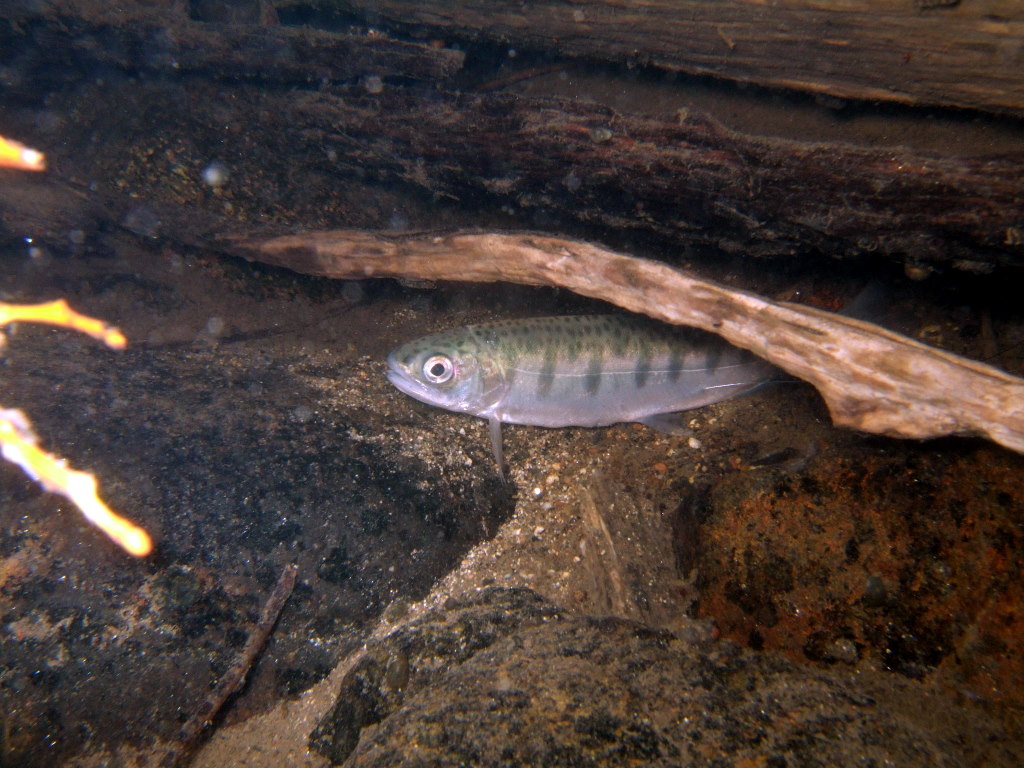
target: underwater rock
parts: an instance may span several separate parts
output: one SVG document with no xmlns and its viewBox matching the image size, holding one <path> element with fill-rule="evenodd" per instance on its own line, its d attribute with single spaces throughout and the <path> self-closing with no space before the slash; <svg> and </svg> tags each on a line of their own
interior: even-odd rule
<svg viewBox="0 0 1024 768">
<path fill-rule="evenodd" d="M 334 708 L 325 716 L 312 736 L 312 746 L 336 763 L 342 763 L 356 747 L 362 730 L 383 720 L 400 708 L 408 697 L 436 685 L 447 670 L 470 659 L 483 649 L 523 628 L 561 617 L 561 612 L 538 594 L 525 588 L 508 589 L 493 587 L 469 599 L 450 599 L 442 611 L 435 612 L 398 630 L 371 647 L 346 677 Z"/>
<path fill-rule="evenodd" d="M 688 562 L 699 571 L 700 615 L 714 618 L 723 636 L 749 646 L 786 654 L 796 660 L 853 663 L 861 656 L 875 665 L 911 677 L 935 677 L 971 698 L 1018 707 L 1022 701 L 1021 622 L 1019 611 L 1022 567 L 1014 554 L 1024 545 L 1020 524 L 1024 494 L 1022 459 L 979 444 L 939 443 L 905 451 L 847 441 L 846 445 L 817 455 L 799 474 L 773 469 L 734 473 L 717 481 L 709 491 L 701 527 L 702 549 Z"/>
<path fill-rule="evenodd" d="M 904 711 L 889 698 L 877 698 L 865 682 L 802 667 L 770 654 L 753 653 L 727 642 L 685 643 L 670 633 L 631 620 L 570 616 L 530 591 L 492 588 L 436 611 L 369 646 L 363 658 L 347 676 L 338 703 L 317 731 L 312 745 L 338 763 L 354 766 L 432 765 L 545 765 L 658 766 L 703 765 L 717 757 L 730 763 L 839 765 L 869 762 L 907 766 L 963 763 L 971 746 L 956 745 L 959 735 L 917 721 L 912 710 Z M 906 696 L 916 684 L 890 677 L 885 684 Z"/>
</svg>

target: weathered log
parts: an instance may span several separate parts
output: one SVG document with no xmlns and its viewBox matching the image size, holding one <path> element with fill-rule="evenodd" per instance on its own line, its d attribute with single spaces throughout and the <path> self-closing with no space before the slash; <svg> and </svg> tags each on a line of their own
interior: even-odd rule
<svg viewBox="0 0 1024 768">
<path fill-rule="evenodd" d="M 877 150 L 756 138 L 731 132 L 695 113 L 676 123 L 621 114 L 600 105 L 560 100 L 528 100 L 502 94 L 459 95 L 388 87 L 378 95 L 356 85 L 328 92 L 279 92 L 249 84 L 196 81 L 190 84 L 188 102 L 226 105 L 218 110 L 182 110 L 178 92 L 159 83 L 111 84 L 108 98 L 126 106 L 126 116 L 141 115 L 134 124 L 142 145 L 167 125 L 203 144 L 222 133 L 228 108 L 232 125 L 261 127 L 235 144 L 237 179 L 262 175 L 261 183 L 235 184 L 230 192 L 239 206 L 258 211 L 270 194 L 287 195 L 301 189 L 305 215 L 337 210 L 348 180 L 372 179 L 417 187 L 440 199 L 471 200 L 487 194 L 493 207 L 504 204 L 554 215 L 556 221 L 655 235 L 672 246 L 719 250 L 744 256 L 858 258 L 881 255 L 900 263 L 977 271 L 1024 266 L 1024 155 L 989 158 L 939 158 L 906 150 Z M 73 158 L 78 178 L 93 178 L 89 164 L 119 168 L 120 159 L 103 154 L 120 150 L 116 144 Z M 153 188 L 131 188 L 135 204 L 155 205 L 173 187 L 160 180 Z M 85 136 L 108 128 L 108 112 L 80 115 L 77 128 Z M 19 208 L 36 205 L 28 191 L 19 197 L 6 194 L 1 219 L 15 221 Z M 316 169 L 318 183 L 306 184 L 292 169 Z M 44 180 L 4 179 L 3 184 L 43 186 Z M 304 226 L 330 227 L 330 221 L 307 218 Z M 297 179 L 287 187 L 270 185 L 285 177 Z"/>
<path fill-rule="evenodd" d="M 370 93 L 363 83 L 313 91 L 270 87 L 252 78 L 313 78 L 323 75 L 316 52 L 299 53 L 285 45 L 284 63 L 264 57 L 262 44 L 247 48 L 242 37 L 320 40 L 309 30 L 200 24 L 179 18 L 164 28 L 140 5 L 130 13 L 110 10 L 97 0 L 66 0 L 22 9 L 21 23 L 0 28 L 0 43 L 36 42 L 19 50 L 19 63 L 77 54 L 127 67 L 166 66 L 169 51 L 180 68 L 197 67 L 205 74 L 247 73 L 244 79 L 189 78 L 187 84 L 151 79 L 105 85 L 102 99 L 118 103 L 136 127 L 135 152 L 145 158 L 146 143 L 173 133 L 207 146 L 223 137 L 225 126 L 261 126 L 230 142 L 239 171 L 235 178 L 261 178 L 244 192 L 236 182 L 231 191 L 238 206 L 260 211 L 269 178 L 289 178 L 288 189 L 302 188 L 307 227 L 332 224 L 308 219 L 309 211 L 338 211 L 337 190 L 353 178 L 404 182 L 442 199 L 464 199 L 486 194 L 490 203 L 553 214 L 562 230 L 572 221 L 609 230 L 652 233 L 674 247 L 689 246 L 751 256 L 855 258 L 879 254 L 926 270 L 932 266 L 980 271 L 1024 264 L 1024 153 L 994 157 L 938 157 L 905 149 L 860 149 L 849 145 L 784 141 L 734 133 L 692 111 L 673 121 L 620 113 L 598 104 L 552 99 L 527 99 L 500 93 L 462 94 L 384 83 L 380 93 Z M 444 76 L 461 54 L 369 36 L 356 39 L 324 33 L 337 45 L 323 49 L 329 78 L 401 73 L 404 78 Z M 60 144 L 70 148 L 76 129 L 83 139 L 110 130 L 110 109 L 80 112 Z M 102 163 L 104 148 L 91 147 L 87 154 L 55 168 L 73 168 L 78 178 L 94 178 L 90 164 L 98 164 L 103 177 L 124 169 L 123 157 Z M 116 178 L 117 187 L 148 203 L 168 194 L 164 180 L 143 190 Z M 339 177 L 339 184 L 304 183 L 296 169 Z M 45 91 L 45 82 L 24 78 L 26 93 Z M 164 152 L 170 140 L 154 144 Z"/>
<path fill-rule="evenodd" d="M 39 70 L 55 62 L 80 61 L 113 65 L 130 71 L 199 72 L 220 77 L 286 82 L 350 81 L 368 76 L 393 77 L 429 81 L 447 78 L 460 69 L 465 55 L 458 50 L 396 40 L 381 33 L 345 33 L 301 27 L 247 24 L 218 24 L 197 22 L 171 10 L 140 4 L 119 4 L 115 7 L 95 0 L 55 0 L 22 6 L 14 14 L 15 25 L 0 30 L 0 40 L 31 51 Z"/>
<path fill-rule="evenodd" d="M 601 105 L 564 100 L 531 100 L 503 94 L 459 95 L 393 89 L 372 98 L 351 87 L 336 94 L 296 93 L 266 113 L 281 120 L 280 130 L 302 125 L 304 141 L 333 149 L 339 167 L 413 183 L 440 197 L 460 199 L 473 190 L 500 196 L 522 207 L 560 213 L 584 223 L 653 232 L 674 242 L 754 256 L 788 256 L 822 253 L 834 258 L 881 254 L 902 262 L 927 262 L 977 271 L 1000 265 L 1024 265 L 1023 154 L 994 158 L 940 158 L 904 149 L 864 149 L 842 144 L 812 144 L 747 136 L 733 132 L 698 114 L 689 113 L 672 122 L 618 113 Z"/>
<path fill-rule="evenodd" d="M 981 435 L 1024 454 L 1024 381 L 990 366 L 939 350 L 872 324 L 799 305 L 773 302 L 749 292 L 731 289 L 692 276 L 664 264 L 619 254 L 588 243 L 537 234 L 382 235 L 356 231 L 333 231 L 267 238 L 238 236 L 223 239 L 227 251 L 245 258 L 285 267 L 304 273 L 337 278 L 395 277 L 476 282 L 500 281 L 561 287 L 672 323 L 690 325 L 721 334 L 728 341 L 762 356 L 792 374 L 813 384 L 824 398 L 836 424 L 874 433 L 907 438 L 927 438 L 945 435 Z"/>
<path fill-rule="evenodd" d="M 647 64 L 693 74 L 848 98 L 916 105 L 963 107 L 1022 115 L 1024 109 L 1024 7 L 1013 0 L 974 0 L 962 3 L 921 0 L 847 0 L 829 3 L 813 0 L 657 0 L 576 0 L 543 0 L 526 4 L 513 0 L 338 0 L 335 5 L 400 24 L 420 24 L 436 32 L 528 50 L 556 50 L 562 55 L 593 60 Z"/>
</svg>

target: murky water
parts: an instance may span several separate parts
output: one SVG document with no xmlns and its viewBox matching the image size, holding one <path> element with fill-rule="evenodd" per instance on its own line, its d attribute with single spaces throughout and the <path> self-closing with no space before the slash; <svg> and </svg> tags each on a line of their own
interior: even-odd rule
<svg viewBox="0 0 1024 768">
<path fill-rule="evenodd" d="M 940 270 L 923 283 L 905 280 L 903 264 L 825 261 L 804 255 L 783 262 L 680 247 L 635 225 L 621 231 L 547 207 L 543 194 L 504 198 L 502 187 L 434 195 L 412 165 L 392 164 L 371 137 L 271 121 L 273 106 L 318 90 L 318 83 L 259 83 L 163 68 L 124 68 L 107 58 L 55 61 L 23 43 L 8 24 L 0 45 L 6 91 L 0 104 L 0 135 L 36 136 L 52 167 L 46 177 L 1 176 L 0 301 L 26 303 L 58 298 L 123 330 L 130 344 L 120 353 L 71 331 L 22 323 L 8 328 L 0 359 L 0 406 L 25 410 L 47 449 L 98 476 L 103 499 L 154 535 L 156 553 L 140 561 L 123 553 L 61 497 L 45 493 L 10 462 L 0 465 L 0 765 L 82 764 L 87 752 L 171 741 L 242 648 L 278 575 L 292 562 L 300 567 L 297 585 L 263 654 L 218 726 L 228 727 L 307 691 L 359 647 L 379 621 L 426 597 L 501 585 L 531 587 L 573 615 L 617 615 L 684 636 L 694 618 L 741 646 L 840 674 L 879 669 L 918 682 L 949 711 L 1000 724 L 1000 759 L 1021 751 L 1015 720 L 1022 698 L 1020 549 L 1024 538 L 1024 457 L 979 441 L 950 439 L 919 444 L 838 431 L 811 387 L 787 383 L 693 413 L 690 436 L 665 436 L 630 424 L 595 430 L 506 429 L 510 484 L 496 474 L 482 421 L 422 406 L 394 390 L 384 378 L 384 355 L 400 342 L 448 326 L 514 317 L 600 310 L 601 304 L 547 289 L 320 280 L 234 260 L 213 247 L 221 228 L 535 228 L 587 237 L 701 271 L 717 280 L 787 298 L 830 304 L 874 274 L 893 286 L 884 319 L 917 338 L 1024 374 L 1024 321 L 1014 267 L 989 275 Z M 962 116 L 899 114 L 801 101 L 577 64 L 561 70 L 550 70 L 512 86 L 523 98 L 572 97 L 656 117 L 717 106 L 729 128 L 812 141 L 837 140 L 947 152 L 967 141 L 973 155 L 998 155 L 1020 147 L 1021 125 L 1001 118 L 970 126 Z M 506 75 L 508 66 L 481 58 L 480 70 L 463 73 L 462 88 Z M 406 83 L 357 83 L 364 99 Z M 616 197 L 606 207 L 629 209 L 636 202 Z M 665 649 L 644 635 L 652 659 Z"/>
</svg>

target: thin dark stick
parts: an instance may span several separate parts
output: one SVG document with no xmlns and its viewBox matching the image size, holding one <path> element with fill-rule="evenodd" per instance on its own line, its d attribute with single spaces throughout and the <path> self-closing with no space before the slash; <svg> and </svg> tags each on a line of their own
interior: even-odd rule
<svg viewBox="0 0 1024 768">
<path fill-rule="evenodd" d="M 168 755 L 163 765 L 178 768 L 189 763 L 202 735 L 211 724 L 230 697 L 240 689 L 272 631 L 285 604 L 293 591 L 298 571 L 297 564 L 289 564 L 282 572 L 273 590 L 264 605 L 259 621 L 248 637 L 244 647 L 210 694 L 179 731 L 179 743 Z"/>
</svg>

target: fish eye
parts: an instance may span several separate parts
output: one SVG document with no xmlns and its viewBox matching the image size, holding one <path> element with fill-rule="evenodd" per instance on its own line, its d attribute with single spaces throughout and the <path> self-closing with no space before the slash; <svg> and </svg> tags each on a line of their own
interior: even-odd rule
<svg viewBox="0 0 1024 768">
<path fill-rule="evenodd" d="M 448 382 L 452 377 L 454 373 L 454 366 L 452 360 L 446 356 L 436 355 L 427 359 L 423 366 L 423 373 L 425 377 L 430 383 L 441 384 Z"/>
</svg>

